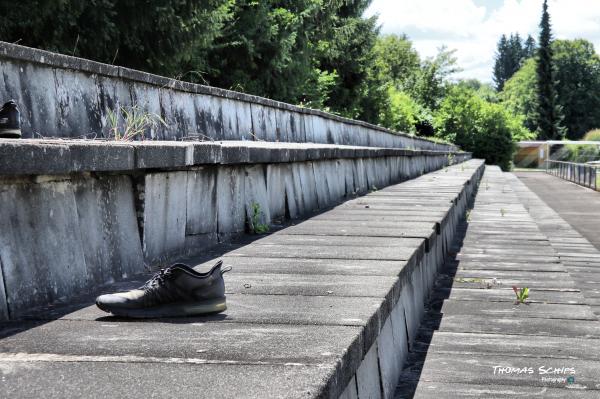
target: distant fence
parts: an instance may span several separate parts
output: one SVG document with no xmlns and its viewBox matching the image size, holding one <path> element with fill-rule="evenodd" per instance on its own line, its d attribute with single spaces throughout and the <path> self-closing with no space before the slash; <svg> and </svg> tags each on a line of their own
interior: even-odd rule
<svg viewBox="0 0 600 399">
<path fill-rule="evenodd" d="M 598 172 L 599 166 L 593 165 L 569 162 L 552 160 L 545 161 L 547 166 L 546 169 L 547 173 L 589 188 L 600 191 L 600 183 L 597 179 L 600 177 Z"/>
</svg>

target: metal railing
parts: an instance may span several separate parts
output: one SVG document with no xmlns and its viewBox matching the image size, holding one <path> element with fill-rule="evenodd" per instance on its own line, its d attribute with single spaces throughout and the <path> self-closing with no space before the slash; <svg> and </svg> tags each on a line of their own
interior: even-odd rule
<svg viewBox="0 0 600 399">
<path fill-rule="evenodd" d="M 555 176 L 595 190 L 600 192 L 600 173 L 598 173 L 599 166 L 595 165 L 586 164 L 552 160 L 546 160 L 546 172 Z"/>
</svg>

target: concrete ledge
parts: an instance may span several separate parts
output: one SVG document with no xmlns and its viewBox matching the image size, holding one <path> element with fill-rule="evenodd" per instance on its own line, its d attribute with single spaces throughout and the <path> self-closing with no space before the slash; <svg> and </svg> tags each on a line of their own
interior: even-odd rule
<svg viewBox="0 0 600 399">
<path fill-rule="evenodd" d="M 345 118 L 321 111 L 297 106 L 242 93 L 180 81 L 135 70 L 4 42 L 0 42 L 0 63 L 5 73 L 5 83 L 0 86 L 0 97 L 15 98 L 29 117 L 24 125 L 26 137 L 50 136 L 55 137 L 71 137 L 92 132 L 98 135 L 103 125 L 102 118 L 106 111 L 105 104 L 126 105 L 137 99 L 144 107 L 161 114 L 174 124 L 171 130 L 163 137 L 171 140 L 198 133 L 214 139 L 250 139 L 253 134 L 269 141 L 309 142 L 313 141 L 340 144 L 355 144 L 381 146 L 406 147 L 441 150 L 456 150 L 455 146 L 408 135 L 364 122 Z M 39 110 L 27 109 L 27 104 L 37 103 Z M 76 108 L 78 112 L 64 112 L 65 107 Z"/>
<path fill-rule="evenodd" d="M 219 164 L 223 165 L 301 162 L 334 159 L 378 158 L 387 157 L 415 157 L 419 156 L 440 157 L 454 156 L 458 162 L 470 157 L 470 153 L 455 151 L 412 150 L 406 149 L 364 147 L 303 143 L 283 143 L 240 141 L 206 142 L 140 141 L 130 142 L 115 142 L 84 140 L 32 140 L 2 139 L 0 143 L 0 175 L 47 175 L 89 172 L 133 171 L 148 169 L 179 169 L 197 165 Z"/>
</svg>

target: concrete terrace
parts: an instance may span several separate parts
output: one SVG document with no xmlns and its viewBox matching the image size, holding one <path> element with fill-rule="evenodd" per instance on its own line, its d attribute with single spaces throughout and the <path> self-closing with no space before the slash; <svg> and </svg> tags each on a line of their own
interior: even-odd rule
<svg viewBox="0 0 600 399">
<path fill-rule="evenodd" d="M 456 398 L 463 397 L 512 398 L 521 396 L 552 398 L 598 398 L 600 394 L 600 322 L 586 296 L 588 290 L 569 261 L 573 258 L 586 259 L 588 252 L 593 259 L 589 243 L 581 256 L 572 245 L 584 245 L 583 239 L 563 221 L 511 173 L 502 173 L 497 167 L 486 167 L 474 205 L 452 247 L 455 254 L 445 265 L 438 279 L 424 320 L 395 394 L 395 398 Z M 530 303 L 516 305 L 511 285 L 531 287 Z"/>
<path fill-rule="evenodd" d="M 475 160 L 445 168 L 350 200 L 298 222 L 290 223 L 266 236 L 245 236 L 209 249 L 203 255 L 181 259 L 204 271 L 218 258 L 234 268 L 226 275 L 228 310 L 223 314 L 185 319 L 133 321 L 109 316 L 92 305 L 96 294 L 138 287 L 147 276 L 121 281 L 0 324 L 0 367 L 4 394 L 8 397 L 104 397 L 107 391 L 118 398 L 139 395 L 163 397 L 232 397 L 453 398 L 464 397 L 511 398 L 520 396 L 552 398 L 597 398 L 600 394 L 600 323 L 598 316 L 597 262 L 600 252 L 515 176 L 488 165 L 483 173 L 481 161 Z M 531 288 L 528 304 L 515 304 L 512 285 Z M 470 200 L 472 208 L 464 214 Z"/>
<path fill-rule="evenodd" d="M 3 395 L 10 397 L 97 397 L 166 396 L 219 398 L 224 397 L 375 397 L 393 394 L 402 362 L 408 353 L 408 342 L 414 338 L 422 313 L 422 306 L 434 276 L 483 169 L 481 161 L 475 160 L 447 168 L 356 198 L 307 220 L 249 243 L 241 241 L 214 248 L 213 253 L 234 269 L 226 275 L 228 309 L 224 314 L 186 319 L 131 321 L 108 316 L 93 305 L 94 294 L 69 299 L 67 304 L 36 311 L 19 320 L 2 323 L 0 350 Z M 139 286 L 142 279 L 104 286 L 101 291 L 111 291 Z M 214 261 L 205 258 L 187 259 L 203 270 Z"/>
</svg>

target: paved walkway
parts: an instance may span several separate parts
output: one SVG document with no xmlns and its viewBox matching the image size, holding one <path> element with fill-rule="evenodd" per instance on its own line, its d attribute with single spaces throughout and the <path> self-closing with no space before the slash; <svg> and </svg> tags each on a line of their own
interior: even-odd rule
<svg viewBox="0 0 600 399">
<path fill-rule="evenodd" d="M 497 167 L 487 167 L 468 221 L 462 227 L 464 239 L 454 242 L 455 258 L 447 262 L 439 278 L 417 340 L 411 347 L 410 361 L 402 374 L 395 398 L 449 398 L 472 397 L 498 398 L 531 397 L 556 398 L 600 398 L 600 322 L 586 301 L 579 284 L 571 275 L 554 246 L 559 243 L 549 239 L 533 218 L 549 208 L 535 198 L 513 175 L 502 173 Z M 529 304 L 516 305 L 512 285 L 531 288 Z"/>
<path fill-rule="evenodd" d="M 589 189 L 548 174 L 543 172 L 516 172 L 515 175 L 531 190 L 575 229 L 596 247 L 600 251 L 600 192 Z"/>
<path fill-rule="evenodd" d="M 589 241 L 588 237 L 598 240 L 600 236 L 600 193 L 563 181 L 553 176 L 546 175 L 549 179 L 542 176 L 518 178 L 508 173 L 507 177 L 512 181 L 514 189 L 533 217 L 540 230 L 547 236 L 553 248 L 559 256 L 562 263 L 584 296 L 586 302 L 599 317 L 600 315 L 600 250 Z M 541 183 L 546 183 L 557 191 L 557 195 L 548 195 L 548 188 Z M 528 182 L 538 190 L 537 194 L 532 192 L 523 182 Z M 570 203 L 564 199 L 568 195 L 573 201 L 572 208 L 568 208 Z M 548 206 L 547 203 L 554 203 L 554 209 Z M 584 198 L 583 205 L 577 197 Z M 561 188 L 567 193 L 560 193 Z M 590 205 L 584 205 L 587 200 Z M 595 235 L 589 231 L 596 231 Z M 557 201 L 556 198 L 564 198 Z"/>
</svg>

